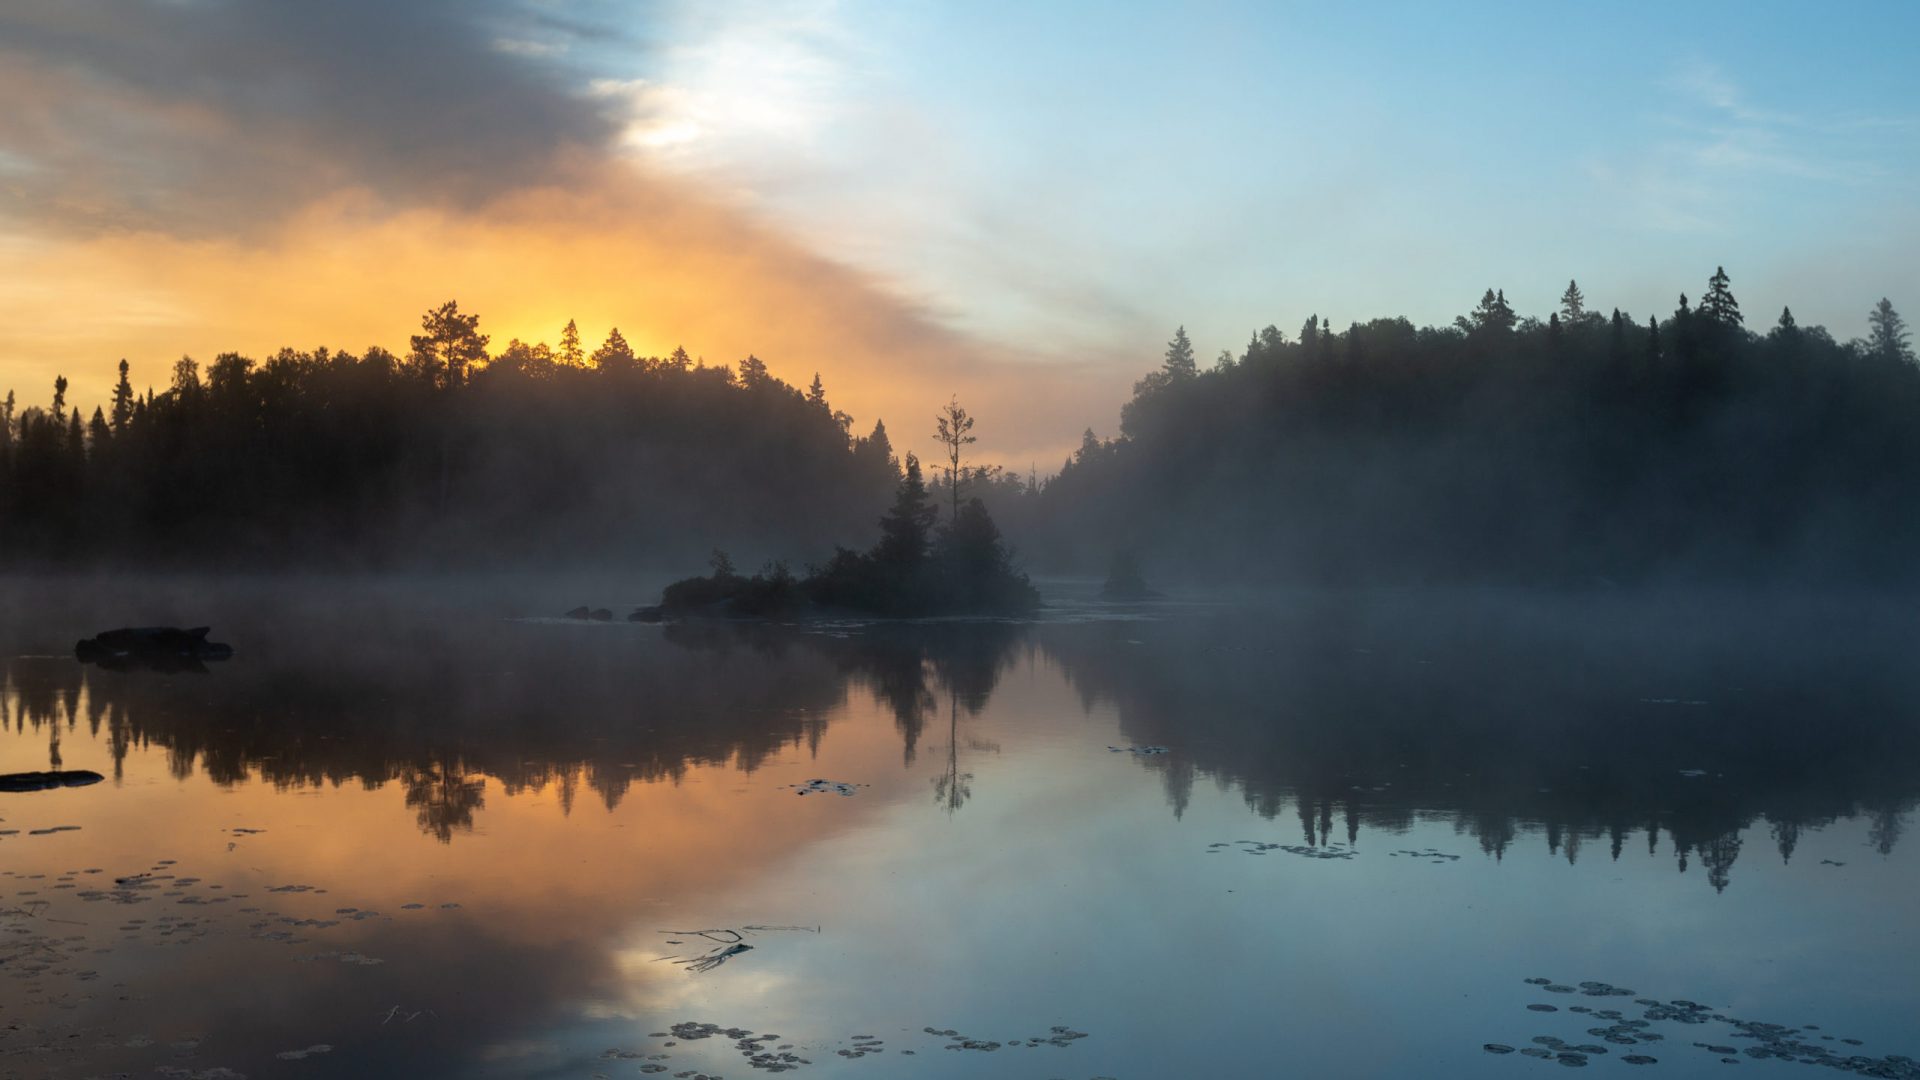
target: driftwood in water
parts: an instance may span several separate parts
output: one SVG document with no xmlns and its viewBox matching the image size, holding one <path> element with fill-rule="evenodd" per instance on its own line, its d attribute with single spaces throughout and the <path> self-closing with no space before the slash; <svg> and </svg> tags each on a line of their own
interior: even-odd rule
<svg viewBox="0 0 1920 1080">
<path fill-rule="evenodd" d="M 104 779 L 103 775 L 89 770 L 60 770 L 0 774 L 0 792 L 16 793 L 49 790 L 56 788 L 84 786 L 100 782 Z"/>
</svg>

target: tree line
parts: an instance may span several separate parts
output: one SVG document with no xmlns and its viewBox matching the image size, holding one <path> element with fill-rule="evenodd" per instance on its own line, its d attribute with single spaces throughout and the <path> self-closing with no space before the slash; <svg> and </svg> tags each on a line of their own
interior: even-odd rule
<svg viewBox="0 0 1920 1080">
<path fill-rule="evenodd" d="M 637 355 L 617 329 L 589 354 L 569 321 L 556 348 L 515 340 L 493 353 L 476 316 L 449 302 L 427 313 L 405 357 L 375 346 L 362 353 L 283 349 L 262 361 L 226 352 L 204 366 L 183 357 L 162 389 L 136 392 L 126 360 L 109 404 L 87 417 L 67 401 L 67 379 L 56 380 L 50 405 L 19 407 L 11 390 L 0 406 L 0 556 L 18 564 L 66 560 L 142 565 L 306 566 L 352 568 L 658 561 L 681 562 L 720 544 L 749 552 L 824 553 L 846 537 L 869 531 L 900 477 L 884 423 L 855 436 L 850 416 L 832 409 L 818 375 L 804 391 L 775 378 L 756 356 L 731 367 L 709 366 L 681 349 L 663 357 Z"/>
<path fill-rule="evenodd" d="M 1092 431 L 1009 530 L 1042 565 L 1095 573 L 1118 548 L 1139 549 L 1149 568 L 1237 578 L 1389 582 L 1488 581 L 1584 583 L 1711 577 L 1873 578 L 1910 576 L 1920 520 L 1920 376 L 1903 319 L 1884 298 L 1870 312 L 1868 337 L 1843 344 L 1821 326 L 1801 326 L 1788 309 L 1763 333 L 1749 329 L 1725 269 L 1716 269 L 1696 304 L 1683 294 L 1670 315 L 1646 317 L 1591 307 L 1575 281 L 1545 320 L 1519 315 L 1498 289 L 1451 325 L 1419 327 L 1400 317 L 1334 327 L 1313 315 L 1293 338 L 1271 325 L 1203 370 L 1183 328 L 1122 410 L 1119 437 L 1101 440 Z"/>
<path fill-rule="evenodd" d="M 1715 270 L 1696 304 L 1683 294 L 1667 316 L 1602 313 L 1573 282 L 1545 319 L 1520 315 L 1497 288 L 1450 325 L 1417 327 L 1401 317 L 1335 327 L 1313 315 L 1293 337 L 1270 325 L 1204 369 L 1183 329 L 1122 410 L 1116 438 L 1092 433 L 1049 480 L 963 462 L 970 432 L 934 433 L 949 452 L 918 497 L 1009 571 L 1008 544 L 1036 569 L 1100 574 L 1120 551 L 1137 552 L 1148 576 L 1367 582 L 1624 582 L 1675 577 L 1903 578 L 1920 535 L 1920 379 L 1904 320 L 1885 299 L 1870 311 L 1868 337 L 1846 342 L 1783 311 L 1765 332 L 1750 329 L 1725 270 Z M 50 404 L 18 408 L 10 390 L 0 409 L 0 558 L 15 562 L 365 567 L 632 564 L 684 567 L 723 547 L 750 565 L 789 558 L 824 567 L 842 595 L 874 596 L 889 549 L 835 556 L 868 538 L 905 479 L 884 423 L 862 435 L 829 403 L 818 375 L 804 391 L 772 376 L 758 357 L 714 367 L 678 348 L 666 357 L 637 355 L 617 329 L 590 352 L 570 322 L 555 346 L 514 341 L 496 350 L 474 316 L 450 302 L 426 313 L 407 354 L 282 350 L 262 361 L 226 352 L 204 367 L 183 357 L 162 389 L 137 393 L 124 360 L 110 403 L 85 417 L 58 378 Z M 930 520 L 916 552 L 940 546 Z"/>
</svg>

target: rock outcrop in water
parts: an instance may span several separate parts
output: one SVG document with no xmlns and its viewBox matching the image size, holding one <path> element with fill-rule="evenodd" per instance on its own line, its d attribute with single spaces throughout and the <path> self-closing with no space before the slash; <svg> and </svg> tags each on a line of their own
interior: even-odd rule
<svg viewBox="0 0 1920 1080">
<path fill-rule="evenodd" d="M 88 770 L 58 770 L 0 774 L 0 793 L 18 793 L 42 791 L 63 787 L 79 787 L 101 782 L 104 778 L 102 774 Z"/>
<path fill-rule="evenodd" d="M 145 666 L 153 667 L 192 666 L 202 661 L 228 659 L 234 654 L 231 645 L 206 640 L 210 628 L 141 627 L 111 630 L 77 642 L 74 652 L 79 660 L 109 667 Z"/>
</svg>

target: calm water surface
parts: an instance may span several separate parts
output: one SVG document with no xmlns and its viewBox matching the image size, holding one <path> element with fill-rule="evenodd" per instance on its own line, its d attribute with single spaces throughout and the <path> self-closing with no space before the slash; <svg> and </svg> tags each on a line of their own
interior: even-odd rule
<svg viewBox="0 0 1920 1080">
<path fill-rule="evenodd" d="M 1920 1055 L 1920 865 L 1900 835 L 1920 792 L 1920 619 L 1862 602 L 1353 595 L 1107 609 L 1063 589 L 1038 624 L 669 628 L 506 617 L 577 604 L 362 587 L 107 590 L 95 582 L 71 593 L 15 585 L 0 625 L 0 770 L 96 769 L 103 784 L 0 797 L 0 1073 L 10 1076 L 756 1076 L 775 1068 L 820 1077 L 1528 1076 L 1570 1067 L 1660 1075 L 1821 1075 L 1915 1075 L 1902 1054 Z M 107 671 L 72 659 L 71 639 L 115 624 L 210 621 L 238 655 L 203 672 Z"/>
</svg>

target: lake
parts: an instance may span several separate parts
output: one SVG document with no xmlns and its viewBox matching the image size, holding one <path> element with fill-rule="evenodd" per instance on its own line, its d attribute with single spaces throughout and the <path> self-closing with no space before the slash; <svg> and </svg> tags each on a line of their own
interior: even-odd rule
<svg viewBox="0 0 1920 1080">
<path fill-rule="evenodd" d="M 90 768 L 106 778 L 90 786 L 0 795 L 0 1073 L 10 1076 L 747 1077 L 786 1071 L 821 1077 L 1504 1077 L 1572 1067 L 1648 1073 L 1920 1076 L 1920 862 L 1902 836 L 1920 794 L 1920 623 L 1903 602 L 1839 596 L 1320 592 L 1104 606 L 1084 584 L 1051 583 L 1040 620 L 796 626 L 588 623 L 544 616 L 622 598 L 527 585 L 128 583 L 13 581 L 0 623 L 0 772 Z M 237 654 L 199 670 L 112 670 L 76 661 L 73 640 L 116 625 L 209 622 Z"/>
</svg>

